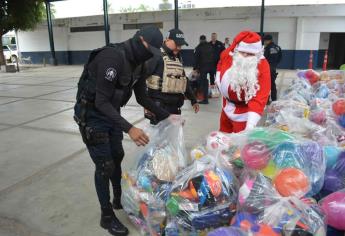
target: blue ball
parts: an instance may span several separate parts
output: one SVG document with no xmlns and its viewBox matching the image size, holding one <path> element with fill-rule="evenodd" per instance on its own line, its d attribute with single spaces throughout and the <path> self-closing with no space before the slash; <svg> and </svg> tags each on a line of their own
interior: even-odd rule
<svg viewBox="0 0 345 236">
<path fill-rule="evenodd" d="M 339 115 L 338 121 L 339 125 L 343 128 L 345 128 L 345 114 L 344 114 L 340 116 Z"/>
<path fill-rule="evenodd" d="M 340 153 L 341 152 L 339 148 L 335 146 L 325 146 L 323 149 L 324 156 L 326 160 L 327 169 L 329 169 L 333 167 L 337 161 Z"/>
<path fill-rule="evenodd" d="M 316 93 L 316 97 L 319 98 L 327 98 L 329 95 L 329 90 L 327 86 L 323 84 L 324 85 L 321 85 L 318 89 Z"/>
<path fill-rule="evenodd" d="M 301 160 L 303 160 L 298 145 L 297 145 L 292 142 L 283 142 L 274 149 L 272 153 L 274 164 L 280 169 L 291 167 L 302 169 L 302 164 Z"/>
</svg>

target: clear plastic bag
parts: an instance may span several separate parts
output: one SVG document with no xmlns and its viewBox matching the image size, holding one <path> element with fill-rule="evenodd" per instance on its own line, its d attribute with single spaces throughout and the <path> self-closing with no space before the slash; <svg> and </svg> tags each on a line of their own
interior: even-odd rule
<svg viewBox="0 0 345 236">
<path fill-rule="evenodd" d="M 323 149 L 318 143 L 305 139 L 299 138 L 281 130 L 264 128 L 257 128 L 253 130 L 242 134 L 247 140 L 243 143 L 239 144 L 242 159 L 245 167 L 250 170 L 258 171 L 268 178 L 279 193 L 283 196 L 294 196 L 301 197 L 307 195 L 311 196 L 317 194 L 321 189 L 323 184 L 323 180 L 326 168 L 326 162 L 323 155 Z"/>
<path fill-rule="evenodd" d="M 341 190 L 333 193 L 327 196 L 320 201 L 319 204 L 326 216 L 326 220 L 327 224 L 339 230 L 345 230 L 345 189 Z"/>
<path fill-rule="evenodd" d="M 165 230 L 162 226 L 166 220 L 166 216 L 165 205 L 173 182 L 179 171 L 186 167 L 189 162 L 186 153 L 184 142 L 182 126 L 182 119 L 172 123 L 170 120 L 165 120 L 150 129 L 149 133 L 151 140 L 149 144 L 139 156 L 136 168 L 124 174 L 122 184 L 122 205 L 132 222 L 140 228 L 143 234 L 156 235 L 160 235 Z"/>
<path fill-rule="evenodd" d="M 207 236 L 249 236 L 250 234 L 246 232 L 239 228 L 235 227 L 222 227 L 208 233 Z"/>
<path fill-rule="evenodd" d="M 243 174 L 242 183 L 239 192 L 238 212 L 232 220 L 232 226 L 239 227 L 246 231 L 250 231 L 255 235 L 319 235 L 321 236 L 326 235 L 325 230 L 324 218 L 320 209 L 314 200 L 310 199 L 306 199 L 302 200 L 294 196 L 282 197 L 272 185 L 270 180 L 261 173 L 249 171 Z"/>
<path fill-rule="evenodd" d="M 170 195 L 166 205 L 167 211 L 169 215 L 169 221 L 166 231 L 166 235 L 173 235 L 177 232 L 181 235 L 189 235 L 190 233 L 205 230 L 209 228 L 213 228 L 228 224 L 236 209 L 237 194 L 238 188 L 238 182 L 236 178 L 232 173 L 225 169 L 218 167 L 213 157 L 207 155 L 197 160 L 196 160 L 179 174 L 172 186 Z"/>
</svg>

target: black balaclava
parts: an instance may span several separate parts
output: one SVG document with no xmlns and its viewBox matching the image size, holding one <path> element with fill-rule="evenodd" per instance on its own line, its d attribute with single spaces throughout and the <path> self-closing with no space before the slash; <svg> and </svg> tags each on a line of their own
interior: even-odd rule
<svg viewBox="0 0 345 236">
<path fill-rule="evenodd" d="M 131 41 L 132 42 L 133 52 L 134 57 L 137 62 L 142 63 L 149 59 L 155 54 L 160 53 L 159 49 L 162 45 L 163 41 L 163 37 L 158 27 L 154 26 L 146 26 L 142 28 L 133 36 L 133 37 Z M 142 42 L 140 36 L 149 44 L 149 48 L 146 48 Z"/>
</svg>

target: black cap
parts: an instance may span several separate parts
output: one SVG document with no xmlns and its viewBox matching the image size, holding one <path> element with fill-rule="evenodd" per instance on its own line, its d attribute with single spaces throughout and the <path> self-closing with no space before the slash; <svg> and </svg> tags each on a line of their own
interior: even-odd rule
<svg viewBox="0 0 345 236">
<path fill-rule="evenodd" d="M 263 38 L 264 42 L 266 40 L 272 40 L 273 39 L 272 35 L 268 34 L 266 36 L 265 34 Z"/>
<path fill-rule="evenodd" d="M 184 45 L 188 46 L 188 43 L 185 41 L 184 34 L 181 30 L 177 29 L 173 29 L 168 32 L 168 37 L 166 38 L 174 40 L 176 44 L 176 45 L 180 46 Z"/>
<path fill-rule="evenodd" d="M 199 39 L 202 40 L 206 40 L 206 36 L 205 35 L 201 35 Z"/>
<path fill-rule="evenodd" d="M 162 46 L 163 40 L 163 36 L 159 28 L 153 25 L 148 25 L 150 26 L 145 26 L 140 29 L 135 35 L 142 36 L 147 43 L 153 47 L 157 48 L 158 49 Z"/>
</svg>

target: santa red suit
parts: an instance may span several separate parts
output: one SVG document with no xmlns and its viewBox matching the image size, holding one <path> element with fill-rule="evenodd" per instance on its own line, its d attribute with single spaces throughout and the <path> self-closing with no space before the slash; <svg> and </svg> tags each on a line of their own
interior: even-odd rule
<svg viewBox="0 0 345 236">
<path fill-rule="evenodd" d="M 231 46 L 222 52 L 217 68 L 216 83 L 223 97 L 223 106 L 220 121 L 220 131 L 228 133 L 239 132 L 243 130 L 248 130 L 254 128 L 257 124 L 261 117 L 270 94 L 270 70 L 269 65 L 263 54 L 263 49 L 260 36 L 256 33 L 247 31 L 241 33 L 236 36 Z M 252 56 L 245 57 L 240 52 L 250 53 Z"/>
</svg>

